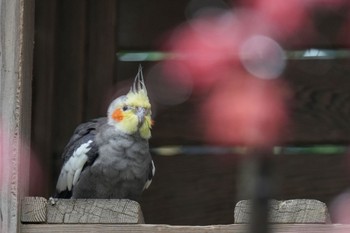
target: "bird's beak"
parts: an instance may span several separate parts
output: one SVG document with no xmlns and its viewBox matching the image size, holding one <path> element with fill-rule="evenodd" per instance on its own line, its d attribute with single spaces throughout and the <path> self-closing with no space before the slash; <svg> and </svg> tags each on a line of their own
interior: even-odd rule
<svg viewBox="0 0 350 233">
<path fill-rule="evenodd" d="M 142 126 L 143 123 L 145 119 L 146 113 L 147 112 L 145 108 L 139 107 L 138 106 L 136 113 L 136 114 L 138 118 L 138 123 L 139 127 Z"/>
</svg>

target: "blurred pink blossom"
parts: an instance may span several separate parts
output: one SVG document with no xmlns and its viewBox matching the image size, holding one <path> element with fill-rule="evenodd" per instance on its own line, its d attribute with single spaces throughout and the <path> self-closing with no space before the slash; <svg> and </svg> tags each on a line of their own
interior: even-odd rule
<svg viewBox="0 0 350 233">
<path fill-rule="evenodd" d="M 49 177 L 43 172 L 43 166 L 41 166 L 38 159 L 31 149 L 26 141 L 22 139 L 17 135 L 12 135 L 8 129 L 6 123 L 1 125 L 0 126 L 0 186 L 9 186 L 11 182 L 17 180 L 18 184 L 18 187 L 13 186 L 11 187 L 13 190 L 20 189 L 21 194 L 41 195 L 46 187 L 44 187 L 46 184 L 45 180 Z M 33 181 L 34 182 L 30 182 L 29 178 Z"/>
<path fill-rule="evenodd" d="M 281 77 L 286 65 L 286 58 L 282 46 L 289 45 L 306 45 L 319 36 L 313 17 L 318 9 L 332 10 L 350 6 L 349 1 L 341 0 L 293 0 L 289 1 L 271 0 L 241 0 L 235 8 L 222 14 L 208 15 L 196 18 L 180 26 L 170 34 L 164 49 L 176 55 L 162 63 L 165 73 L 177 80 L 181 84 L 192 83 L 193 93 L 202 95 L 206 97 L 200 112 L 205 129 L 207 139 L 211 142 L 226 144 L 242 144 L 254 146 L 271 146 L 280 140 L 281 131 L 288 121 L 288 113 L 286 103 L 289 88 L 279 80 L 265 80 Z M 347 29 L 338 37 L 343 40 L 350 39 Z"/>
<path fill-rule="evenodd" d="M 291 36 L 300 30 L 300 28 L 305 27 L 305 25 L 309 24 L 308 20 L 308 15 L 306 11 L 306 0 L 292 0 L 288 1 L 270 0 L 255 0 L 252 8 L 262 16 L 274 30 L 275 36 L 282 38 L 290 37 Z"/>
<path fill-rule="evenodd" d="M 206 137 L 209 142 L 228 145 L 237 144 L 262 147 L 271 146 L 275 143 L 279 142 L 281 128 L 287 123 L 287 113 L 284 102 L 286 98 L 287 94 L 282 87 L 279 82 L 275 82 L 257 79 L 244 73 L 235 72 L 234 78 L 228 79 L 224 82 L 218 85 L 208 98 L 208 101 L 203 104 L 201 115 L 206 126 Z"/>
<path fill-rule="evenodd" d="M 332 202 L 330 206 L 330 211 L 332 216 L 332 220 L 334 223 L 349 224 L 350 224 L 350 192 L 348 191 L 346 191 L 337 196 Z"/>
</svg>

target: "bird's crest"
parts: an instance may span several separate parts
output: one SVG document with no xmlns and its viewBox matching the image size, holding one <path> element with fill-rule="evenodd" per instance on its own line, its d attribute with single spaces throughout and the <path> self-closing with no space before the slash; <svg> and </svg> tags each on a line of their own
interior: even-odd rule
<svg viewBox="0 0 350 233">
<path fill-rule="evenodd" d="M 147 96 L 147 91 L 144 80 L 142 71 L 142 67 L 143 66 L 139 65 L 138 72 L 134 80 L 133 86 L 132 86 L 130 91 L 136 94 L 137 93 L 139 93 L 144 92 Z"/>
<path fill-rule="evenodd" d="M 142 71 L 142 67 L 140 64 L 138 71 L 138 72 L 134 80 L 134 82 L 130 90 L 127 95 L 128 101 L 130 103 L 133 105 L 137 106 L 141 106 L 145 107 L 150 108 L 150 105 L 146 87 Z"/>
</svg>

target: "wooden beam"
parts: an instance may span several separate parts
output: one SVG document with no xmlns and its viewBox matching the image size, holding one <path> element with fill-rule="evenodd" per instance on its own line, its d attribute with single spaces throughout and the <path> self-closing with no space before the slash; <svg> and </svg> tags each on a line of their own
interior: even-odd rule
<svg viewBox="0 0 350 233">
<path fill-rule="evenodd" d="M 350 66 L 349 59 L 311 59 L 309 60 L 290 60 L 285 70 L 283 77 L 287 83 L 291 91 L 292 97 L 288 103 L 290 108 L 290 124 L 286 130 L 284 135 L 287 142 L 291 144 L 322 144 L 331 143 L 338 144 L 343 143 L 347 144 L 350 140 L 350 125 L 347 123 L 350 116 L 350 109 L 348 105 L 350 97 L 350 83 L 348 78 L 350 74 Z"/>
<path fill-rule="evenodd" d="M 30 195 L 38 195 L 47 196 L 51 195 L 51 185 L 49 182 L 54 179 L 52 170 L 50 166 L 53 162 L 54 158 L 52 155 L 52 140 L 53 134 L 52 130 L 54 125 L 52 119 L 53 111 L 55 106 L 53 102 L 54 96 L 55 61 L 56 61 L 55 44 L 57 35 L 56 26 L 56 10 L 57 0 L 50 1 L 44 0 L 35 0 L 35 38 L 33 70 L 33 95 L 32 126 L 32 147 L 33 153 L 32 160 L 33 167 L 31 171 L 37 175 L 31 175 L 30 186 Z M 42 177 L 38 183 L 38 176 Z M 39 165 L 42 165 L 39 170 Z"/>
<path fill-rule="evenodd" d="M 129 224 L 144 223 L 143 215 L 139 204 L 135 201 L 124 199 L 53 199 L 48 201 L 42 197 L 26 197 L 22 200 L 21 207 L 22 205 L 21 220 L 22 223 L 51 223 L 55 224 L 66 223 L 72 224 L 77 223 L 81 224 L 104 223 Z"/>
<path fill-rule="evenodd" d="M 311 199 L 293 199 L 289 200 L 285 200 L 281 201 L 275 200 L 270 200 L 269 203 L 270 207 L 269 218 L 269 223 L 280 223 L 299 224 L 303 224 L 307 223 L 311 224 L 330 223 L 330 218 L 327 206 L 323 203 L 317 200 Z M 249 200 L 242 200 L 237 203 L 234 211 L 235 219 L 235 224 L 246 224 L 250 222 L 250 217 L 253 211 L 252 206 L 252 202 Z"/>
<path fill-rule="evenodd" d="M 71 0 L 62 0 L 57 2 L 57 9 L 56 46 L 55 50 L 56 54 L 55 67 L 54 92 L 53 103 L 52 122 L 54 122 L 52 129 L 52 137 L 53 145 L 52 152 L 56 158 L 60 158 L 64 147 L 72 134 L 76 126 L 83 121 L 82 114 L 83 116 L 84 89 L 86 61 L 86 32 L 87 1 Z M 57 172 L 52 177 L 58 177 L 57 173 L 61 167 L 59 162 L 53 170 Z"/>
<path fill-rule="evenodd" d="M 21 196 L 26 194 L 28 190 L 29 166 L 29 148 L 30 132 L 31 110 L 32 59 L 34 23 L 34 0 L 0 0 L 0 61 L 1 65 L 0 70 L 0 174 L 0 232 L 13 233 L 18 232 L 19 226 L 18 227 L 19 200 Z"/>
<path fill-rule="evenodd" d="M 158 232 L 177 233 L 181 233 L 185 232 L 192 233 L 200 233 L 204 232 L 211 233 L 247 233 L 247 225 L 242 224 L 224 225 L 198 226 L 181 226 L 159 225 L 135 225 L 97 224 L 59 224 L 55 225 L 45 224 L 23 224 L 21 233 L 48 233 L 53 232 L 80 233 L 92 233 L 96 232 L 105 233 L 110 233 L 114 232 L 123 233 L 139 232 L 148 233 Z M 330 224 L 276 224 L 270 226 L 271 231 L 276 233 L 299 232 L 307 233 L 322 232 L 331 232 L 338 233 L 350 231 L 350 225 L 342 225 L 338 224 L 334 225 Z"/>
<path fill-rule="evenodd" d="M 144 50 L 155 48 L 159 48 L 156 42 L 162 34 L 178 25 L 186 20 L 185 13 L 185 8 L 189 1 L 187 0 L 170 1 L 154 0 L 142 0 L 136 1 L 120 0 L 118 10 L 118 49 L 126 50 L 125 49 L 135 50 L 139 49 Z"/>
<path fill-rule="evenodd" d="M 105 116 L 111 97 L 107 95 L 113 93 L 113 88 L 115 76 L 116 51 L 117 39 L 116 37 L 117 23 L 116 19 L 117 15 L 117 7 L 118 1 L 112 0 L 106 0 L 102 1 L 98 0 L 88 0 L 87 23 L 88 32 L 87 37 L 87 55 L 86 78 L 85 87 L 84 112 L 83 119 L 87 120 L 101 116 Z"/>
<path fill-rule="evenodd" d="M 196 3 L 186 0 L 171 1 L 153 0 L 140 0 L 136 1 L 120 0 L 119 17 L 119 25 L 118 48 L 125 50 L 142 50 L 159 49 L 166 33 L 178 26 L 187 22 L 191 17 L 190 11 Z M 310 6 L 306 11 L 308 22 L 303 24 L 304 27 L 300 28 L 294 35 L 282 42 L 284 48 L 294 49 L 313 48 L 344 48 L 348 47 L 348 40 L 340 38 L 344 36 L 347 30 L 349 6 L 335 6 L 330 8 L 322 7 L 314 9 Z M 198 7 L 212 6 L 213 3 L 218 2 L 219 7 L 231 9 L 234 4 L 233 10 L 241 6 L 240 1 L 234 0 L 232 1 L 225 0 L 221 1 L 199 1 Z M 227 3 L 225 7 L 223 1 Z"/>
</svg>

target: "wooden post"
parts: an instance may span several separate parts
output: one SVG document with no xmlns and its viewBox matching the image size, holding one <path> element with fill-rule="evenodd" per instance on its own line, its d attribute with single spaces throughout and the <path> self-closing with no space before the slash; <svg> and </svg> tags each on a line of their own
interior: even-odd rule
<svg viewBox="0 0 350 233">
<path fill-rule="evenodd" d="M 19 209 L 18 204 L 21 195 L 25 194 L 28 189 L 29 165 L 29 148 L 31 111 L 31 83 L 33 42 L 34 0 L 0 0 L 0 97 L 0 232 L 14 233 L 19 231 L 19 224 L 18 217 Z"/>
</svg>

